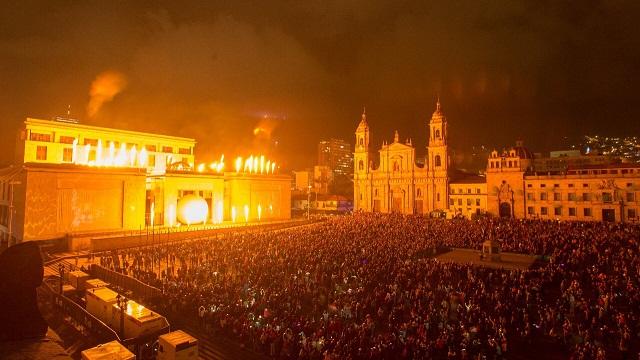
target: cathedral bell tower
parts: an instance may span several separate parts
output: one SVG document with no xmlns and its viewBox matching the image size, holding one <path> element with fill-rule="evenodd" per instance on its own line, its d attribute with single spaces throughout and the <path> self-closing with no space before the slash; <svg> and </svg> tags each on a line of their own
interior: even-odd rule
<svg viewBox="0 0 640 360">
<path fill-rule="evenodd" d="M 448 169 L 449 161 L 447 139 L 448 133 L 447 120 L 442 111 L 439 98 L 438 97 L 435 110 L 429 122 L 429 138 L 427 150 L 428 158 L 428 173 L 432 184 L 431 201 L 430 200 L 431 210 L 444 210 L 448 208 Z"/>
<path fill-rule="evenodd" d="M 366 110 L 363 109 L 361 120 L 356 130 L 355 135 L 354 170 L 354 210 L 359 210 L 370 211 L 368 204 L 369 204 L 369 197 L 367 193 L 367 181 L 369 173 L 369 166 L 370 156 L 369 152 L 370 132 L 366 117 Z"/>
</svg>

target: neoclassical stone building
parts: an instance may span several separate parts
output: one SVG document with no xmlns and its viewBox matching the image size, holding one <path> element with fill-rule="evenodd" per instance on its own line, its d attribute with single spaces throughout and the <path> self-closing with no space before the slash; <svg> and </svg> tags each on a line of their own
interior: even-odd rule
<svg viewBox="0 0 640 360">
<path fill-rule="evenodd" d="M 450 161 L 447 140 L 447 120 L 443 113 L 438 99 L 435 110 L 429 122 L 427 154 L 423 166 L 416 163 L 416 154 L 411 139 L 401 142 L 397 130 L 392 143 L 384 142 L 378 153 L 378 158 L 376 163 L 370 151 L 370 130 L 365 111 L 355 133 L 356 141 L 354 156 L 354 210 L 373 212 L 396 212 L 406 214 L 427 214 L 435 210 L 446 210 L 448 206 L 449 171 Z"/>
</svg>

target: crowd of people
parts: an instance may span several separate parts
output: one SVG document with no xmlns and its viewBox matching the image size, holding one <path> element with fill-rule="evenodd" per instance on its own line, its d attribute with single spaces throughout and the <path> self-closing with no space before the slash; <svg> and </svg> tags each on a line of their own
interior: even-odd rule
<svg viewBox="0 0 640 360">
<path fill-rule="evenodd" d="M 627 224 L 488 219 L 476 220 L 434 220 L 423 217 L 388 214 L 357 214 L 347 217 L 337 217 L 321 223 L 281 231 L 232 233 L 201 240 L 120 251 L 100 260 L 103 265 L 128 274 L 163 290 L 163 310 L 200 318 L 202 328 L 219 336 L 228 336 L 257 351 L 278 359 L 488 359 L 540 357 L 582 359 L 638 359 L 640 328 L 640 226 Z M 499 241 L 502 251 L 538 255 L 541 260 L 528 270 L 510 270 L 441 261 L 435 256 L 435 249 L 458 248 L 480 249 L 483 241 L 489 239 Z"/>
</svg>

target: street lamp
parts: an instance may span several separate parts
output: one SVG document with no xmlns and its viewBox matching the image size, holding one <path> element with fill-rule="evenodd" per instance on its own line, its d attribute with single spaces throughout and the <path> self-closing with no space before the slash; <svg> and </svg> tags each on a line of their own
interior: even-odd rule
<svg viewBox="0 0 640 360">
<path fill-rule="evenodd" d="M 64 264 L 62 263 L 58 263 L 58 267 L 60 279 L 59 286 L 59 293 L 62 294 L 63 292 L 64 269 Z"/>
<path fill-rule="evenodd" d="M 120 335 L 123 340 L 125 338 L 124 329 L 124 316 L 128 306 L 128 299 L 124 296 L 123 296 L 119 294 L 116 297 L 116 304 L 120 310 Z"/>
</svg>

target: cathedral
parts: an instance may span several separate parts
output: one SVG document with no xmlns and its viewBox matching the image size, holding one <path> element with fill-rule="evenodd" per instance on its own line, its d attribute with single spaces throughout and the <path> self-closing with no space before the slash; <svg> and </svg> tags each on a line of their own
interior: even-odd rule
<svg viewBox="0 0 640 360">
<path fill-rule="evenodd" d="M 423 166 L 417 163 L 415 149 L 410 138 L 401 143 L 397 130 L 392 143 L 384 142 L 378 153 L 378 159 L 374 159 L 370 149 L 370 130 L 365 111 L 355 132 L 356 142 L 354 156 L 354 211 L 412 214 L 429 214 L 434 211 L 443 211 L 448 209 L 449 171 L 450 161 L 447 140 L 447 120 L 443 113 L 438 99 L 435 110 L 428 124 L 428 139 L 427 154 Z"/>
</svg>

